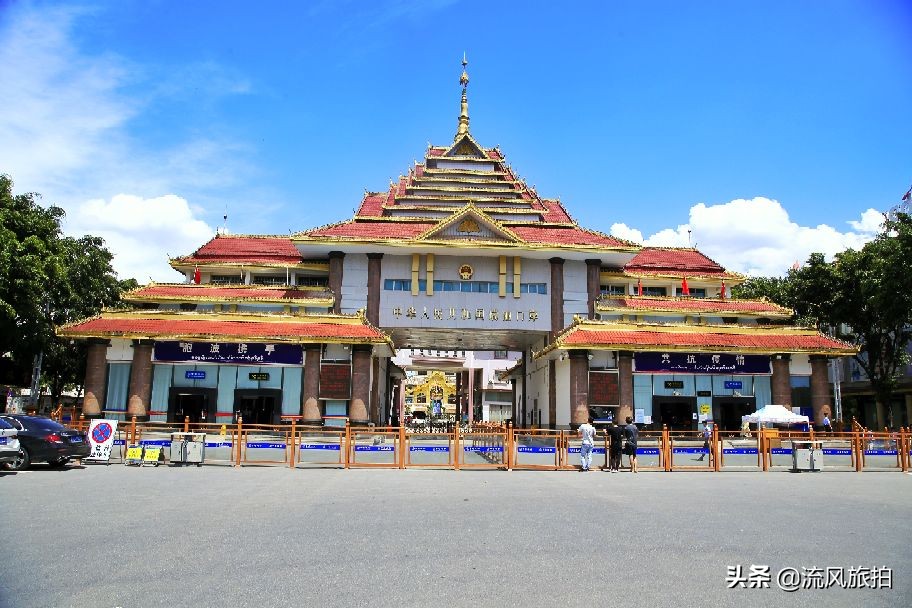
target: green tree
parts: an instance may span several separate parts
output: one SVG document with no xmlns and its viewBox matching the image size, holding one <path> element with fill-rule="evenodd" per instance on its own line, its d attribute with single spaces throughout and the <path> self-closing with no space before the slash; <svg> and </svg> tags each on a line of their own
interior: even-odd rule
<svg viewBox="0 0 912 608">
<path fill-rule="evenodd" d="M 38 202 L 39 196 L 32 193 L 13 195 L 13 182 L 8 176 L 0 175 L 0 376 L 5 383 L 29 385 L 34 356 L 44 352 L 43 384 L 51 389 L 52 398 L 56 401 L 65 389 L 82 385 L 86 360 L 84 345 L 57 338 L 54 332 L 56 326 L 96 314 L 104 307 L 118 305 L 122 289 L 135 287 L 135 281 L 119 282 L 111 266 L 112 256 L 99 237 L 87 236 L 80 238 L 62 237 L 60 224 L 65 212 L 57 206 L 42 207 Z"/>
<path fill-rule="evenodd" d="M 814 320 L 819 328 L 858 346 L 861 351 L 855 358 L 867 376 L 879 408 L 884 406 L 889 426 L 893 426 L 892 395 L 909 359 L 908 350 L 912 335 L 912 219 L 908 214 L 898 213 L 894 218 L 886 220 L 884 231 L 860 250 L 850 249 L 836 255 L 833 263 L 827 263 L 821 254 L 813 254 L 802 268 L 789 274 L 787 293 L 799 316 Z"/>
</svg>

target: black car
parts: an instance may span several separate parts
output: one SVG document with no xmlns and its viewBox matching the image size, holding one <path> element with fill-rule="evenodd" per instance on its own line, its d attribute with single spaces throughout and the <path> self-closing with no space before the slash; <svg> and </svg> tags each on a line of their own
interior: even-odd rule
<svg viewBox="0 0 912 608">
<path fill-rule="evenodd" d="M 46 462 L 53 466 L 64 466 L 70 459 L 87 457 L 92 450 L 85 433 L 64 426 L 49 418 L 16 414 L 5 414 L 0 417 L 16 429 L 20 446 L 19 457 L 13 462 L 4 465 L 11 470 L 25 470 L 34 462 Z"/>
</svg>

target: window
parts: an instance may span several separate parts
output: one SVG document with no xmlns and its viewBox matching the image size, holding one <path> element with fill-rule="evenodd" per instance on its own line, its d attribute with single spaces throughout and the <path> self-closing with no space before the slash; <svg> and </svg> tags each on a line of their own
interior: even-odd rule
<svg viewBox="0 0 912 608">
<path fill-rule="evenodd" d="M 694 298 L 706 298 L 706 288 L 689 288 L 689 297 Z M 683 297 L 682 289 L 679 286 L 676 290 L 676 297 Z"/>
<path fill-rule="evenodd" d="M 180 310 L 183 311 L 195 311 L 197 307 L 197 304 L 193 303 L 181 303 L 180 306 Z"/>
<path fill-rule="evenodd" d="M 642 291 L 644 296 L 659 296 L 663 297 L 667 295 L 667 289 L 664 287 L 648 286 L 644 286 Z"/>
<path fill-rule="evenodd" d="M 384 290 L 391 291 L 411 291 L 411 279 L 386 279 L 384 282 Z"/>
<path fill-rule="evenodd" d="M 243 284 L 243 278 L 239 275 L 213 275 L 210 280 L 211 284 L 227 285 L 234 284 Z"/>
<path fill-rule="evenodd" d="M 508 350 L 494 350 L 493 353 L 494 359 L 507 359 L 508 354 Z"/>
<path fill-rule="evenodd" d="M 266 275 L 261 275 L 252 277 L 251 284 L 272 286 L 277 285 L 286 285 L 286 277 L 282 276 Z"/>
<path fill-rule="evenodd" d="M 297 285 L 302 286 L 324 287 L 328 287 L 328 277 L 299 276 L 298 276 L 296 281 Z"/>
<path fill-rule="evenodd" d="M 621 296 L 626 295 L 627 289 L 625 285 L 601 285 L 600 288 L 600 294 L 606 295 L 617 296 Z"/>
<path fill-rule="evenodd" d="M 722 317 L 722 322 L 725 324 L 737 324 L 739 318 L 735 317 Z"/>
</svg>

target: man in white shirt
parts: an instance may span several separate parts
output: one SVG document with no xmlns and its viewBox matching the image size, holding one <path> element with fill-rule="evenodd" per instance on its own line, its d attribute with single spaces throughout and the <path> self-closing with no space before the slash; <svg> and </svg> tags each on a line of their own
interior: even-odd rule
<svg viewBox="0 0 912 608">
<path fill-rule="evenodd" d="M 579 427 L 578 433 L 581 438 L 581 448 L 580 452 L 581 472 L 589 471 L 591 465 L 592 455 L 592 451 L 594 446 L 595 436 L 595 429 L 592 423 L 592 417 L 590 416 L 587 422 L 583 424 Z"/>
</svg>

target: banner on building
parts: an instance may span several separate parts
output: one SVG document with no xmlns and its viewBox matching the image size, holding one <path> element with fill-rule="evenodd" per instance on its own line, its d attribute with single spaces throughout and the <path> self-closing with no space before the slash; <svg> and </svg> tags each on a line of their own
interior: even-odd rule
<svg viewBox="0 0 912 608">
<path fill-rule="evenodd" d="M 684 353 L 636 352 L 634 356 L 634 371 L 638 373 L 679 373 L 702 374 L 771 374 L 771 369 L 770 357 L 765 355 L 718 354 L 694 353 Z"/>
<path fill-rule="evenodd" d="M 109 461 L 114 442 L 118 421 L 117 420 L 97 419 L 93 419 L 90 424 L 88 436 L 91 448 L 91 453 L 85 460 L 100 461 Z"/>
<path fill-rule="evenodd" d="M 153 360 L 159 362 L 196 362 L 259 365 L 303 365 L 303 347 L 299 345 L 278 343 L 274 344 L 262 343 L 235 343 L 225 342 L 221 343 L 174 341 L 155 341 L 153 349 Z"/>
</svg>

